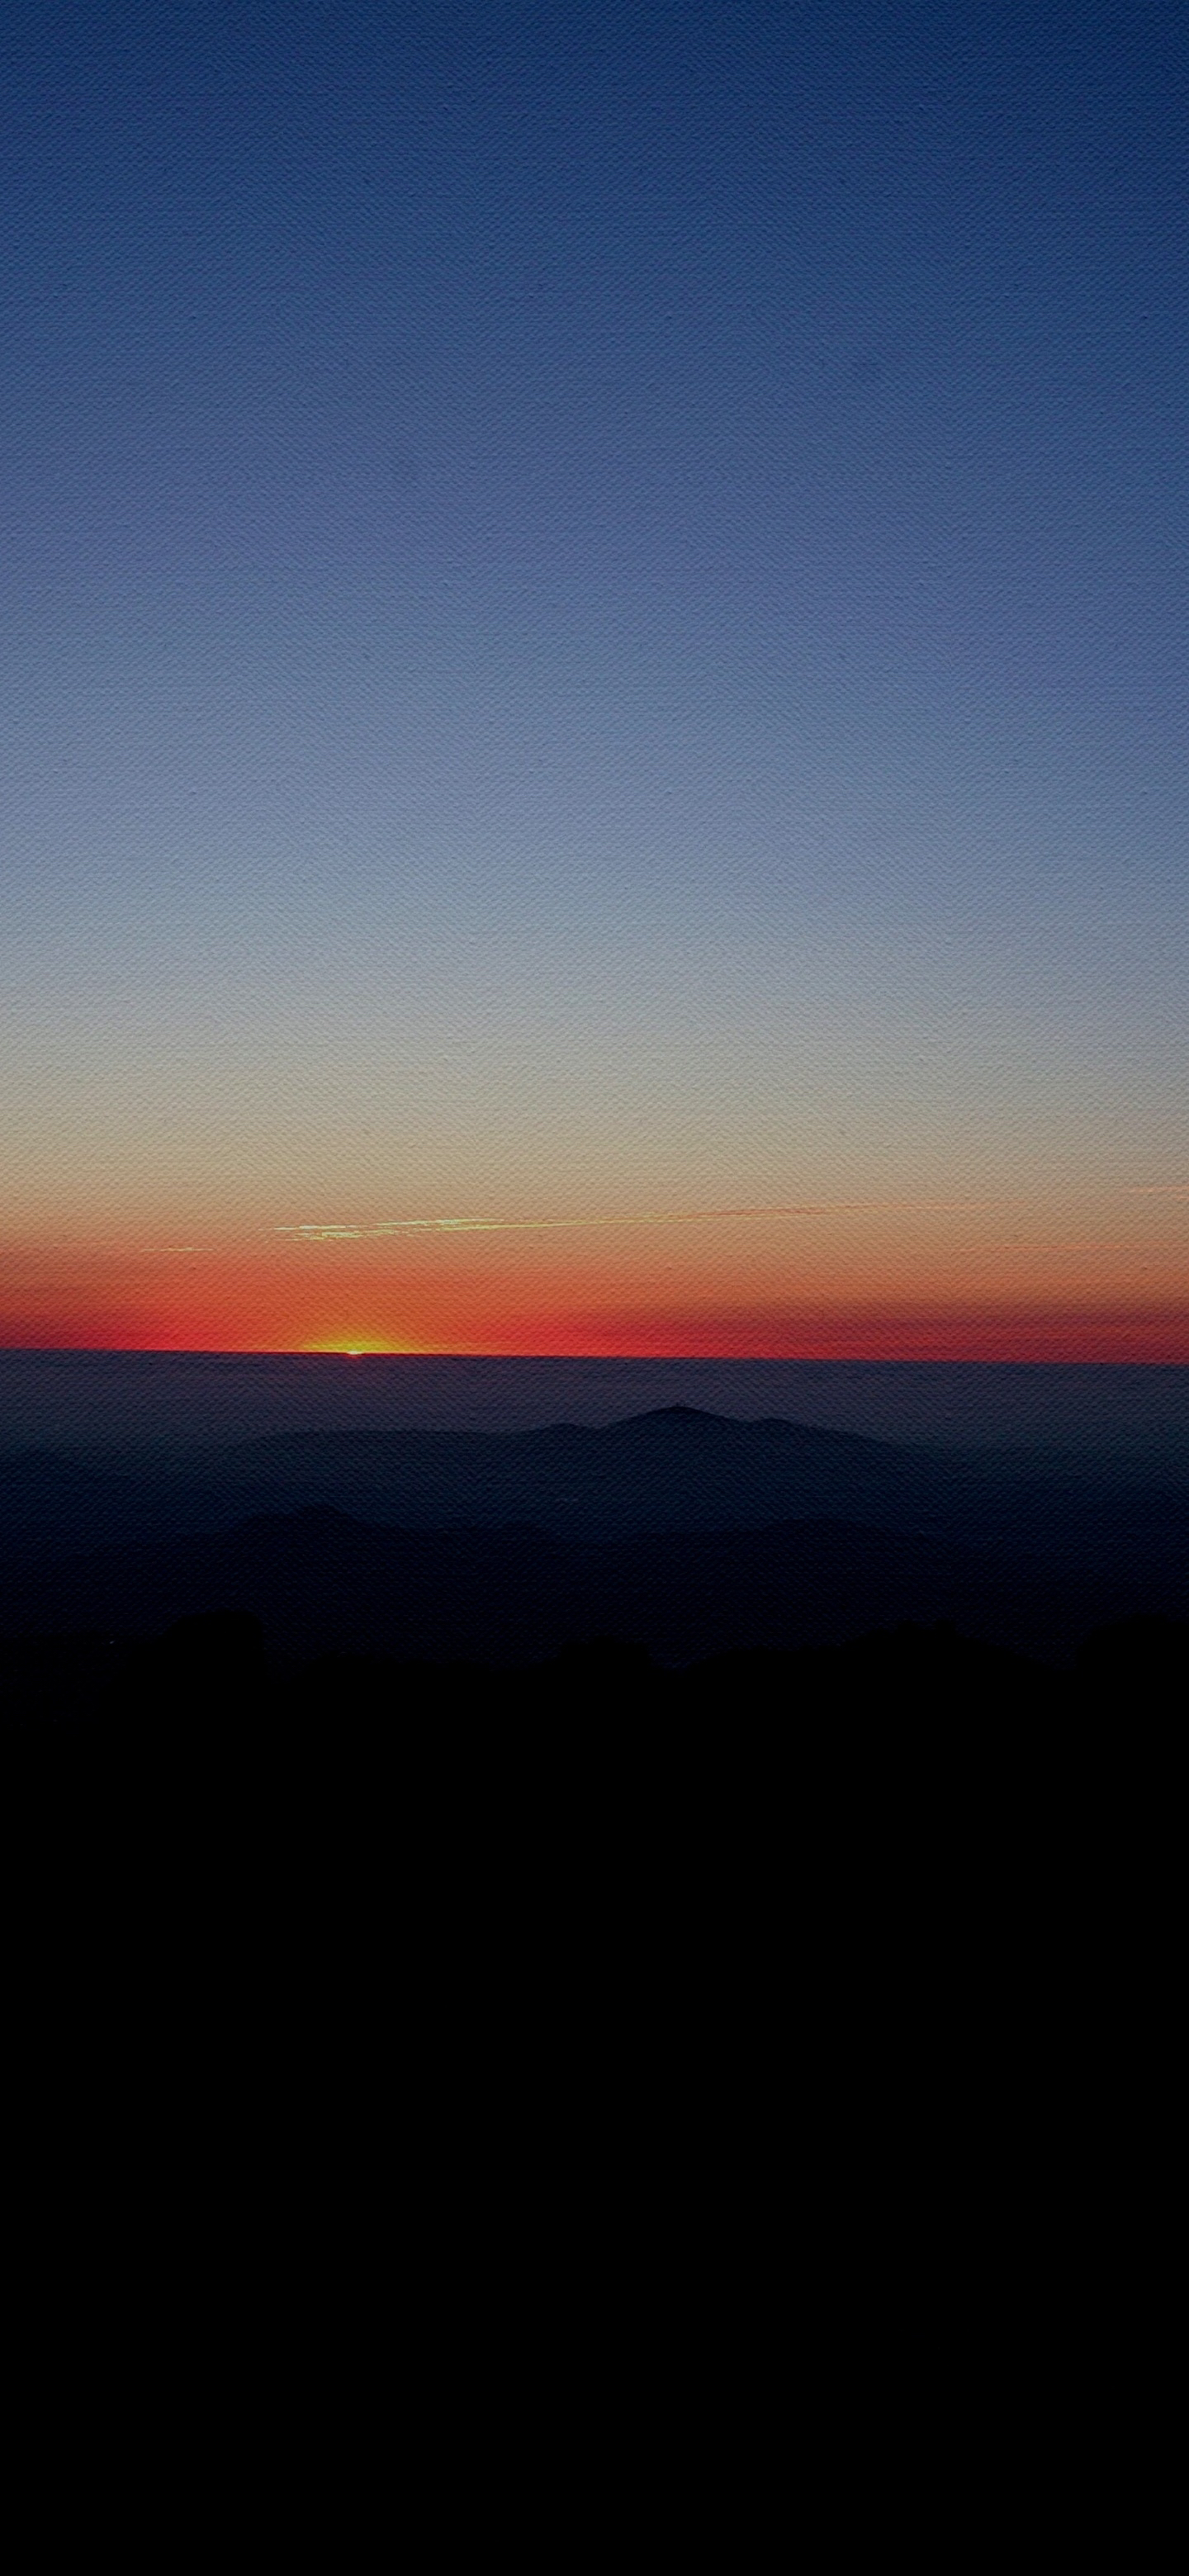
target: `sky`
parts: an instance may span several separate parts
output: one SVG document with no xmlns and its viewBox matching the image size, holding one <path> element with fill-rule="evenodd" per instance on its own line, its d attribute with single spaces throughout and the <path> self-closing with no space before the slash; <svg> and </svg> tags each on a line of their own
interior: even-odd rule
<svg viewBox="0 0 1189 2576">
<path fill-rule="evenodd" d="M 376 0 L 6 0 L 0 46 L 0 1345 L 1189 1361 L 1189 578 L 1189 22 L 1178 5 L 582 0 L 566 7 Z"/>
</svg>

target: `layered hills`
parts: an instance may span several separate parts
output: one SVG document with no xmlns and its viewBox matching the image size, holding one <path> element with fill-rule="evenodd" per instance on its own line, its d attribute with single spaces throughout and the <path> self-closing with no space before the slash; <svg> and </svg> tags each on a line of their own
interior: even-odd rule
<svg viewBox="0 0 1189 2576">
<path fill-rule="evenodd" d="M 598 1428 L 568 1423 L 516 1434 L 398 1429 L 294 1432 L 218 1446 L 85 1456 L 48 1448 L 0 1457 L 0 1637 L 112 1628 L 126 1634 L 225 1606 L 252 1610 L 280 1651 L 306 1655 L 335 1650 L 528 1662 L 586 1634 L 630 1636 L 671 1664 L 718 1652 L 831 1642 L 900 1620 L 948 1621 L 997 1643 L 1062 1656 L 1100 1619 L 1148 1610 L 1183 1618 L 1189 1611 L 1189 1491 L 1098 1467 L 1059 1468 L 873 1440 L 778 1419 L 741 1420 L 677 1404 Z"/>
</svg>

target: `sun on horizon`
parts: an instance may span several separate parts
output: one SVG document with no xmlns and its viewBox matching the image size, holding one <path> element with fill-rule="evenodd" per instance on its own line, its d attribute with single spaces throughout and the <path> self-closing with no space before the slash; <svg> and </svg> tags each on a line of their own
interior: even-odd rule
<svg viewBox="0 0 1189 2576">
<path fill-rule="evenodd" d="M 405 1356 L 411 1354 L 411 1345 L 379 1338 L 362 1336 L 349 1339 L 320 1340 L 301 1345 L 305 1355 L 339 1356 L 357 1358 L 368 1356 Z"/>
</svg>

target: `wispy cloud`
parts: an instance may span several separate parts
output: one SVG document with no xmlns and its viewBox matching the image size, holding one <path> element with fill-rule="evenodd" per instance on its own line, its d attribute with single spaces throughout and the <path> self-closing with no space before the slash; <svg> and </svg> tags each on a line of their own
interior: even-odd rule
<svg viewBox="0 0 1189 2576">
<path fill-rule="evenodd" d="M 406 1236 L 523 1231 L 602 1230 L 767 1219 L 801 1220 L 853 1214 L 972 1213 L 988 1209 L 1035 1205 L 1035 1193 L 998 1193 L 989 1195 L 948 1198 L 870 1197 L 653 1211 L 545 1216 L 445 1216 L 396 1218 L 369 1225 L 318 1222 L 274 1228 L 274 1235 L 301 1242 L 372 1241 Z M 1162 1184 L 1124 1184 L 1107 1195 L 1189 1199 L 1189 1182 Z"/>
</svg>

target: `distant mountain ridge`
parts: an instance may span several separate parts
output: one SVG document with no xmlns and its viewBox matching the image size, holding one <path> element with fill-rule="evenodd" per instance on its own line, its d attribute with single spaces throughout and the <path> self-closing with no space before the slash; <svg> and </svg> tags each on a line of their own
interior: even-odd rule
<svg viewBox="0 0 1189 2576">
<path fill-rule="evenodd" d="M 259 1501 L 288 1506 L 299 1500 L 319 1500 L 409 1526 L 442 1526 L 459 1519 L 487 1527 L 527 1517 L 561 1533 L 592 1536 L 675 1528 L 753 1526 L 810 1511 L 862 1511 L 916 1474 L 912 1453 L 881 1443 L 780 1421 L 744 1422 L 679 1405 L 599 1427 L 562 1424 L 516 1433 L 287 1434 L 248 1444 L 222 1462 L 224 1474 Z"/>
<path fill-rule="evenodd" d="M 744 1421 L 676 1405 L 597 1428 L 565 1423 L 524 1432 L 466 1432 L 413 1429 L 283 1432 L 210 1449 L 75 1459 L 42 1449 L 0 1461 L 0 1532 L 90 1537 L 100 1515 L 121 1533 L 224 1525 L 254 1508 L 292 1510 L 317 1502 L 410 1527 L 474 1523 L 488 1527 L 527 1517 L 561 1530 L 594 1534 L 655 1527 L 755 1525 L 810 1509 L 852 1509 L 889 1490 L 889 1475 L 913 1475 L 912 1454 L 887 1444 L 779 1420 Z"/>
<path fill-rule="evenodd" d="M 949 1620 L 988 1640 L 1061 1651 L 1103 1617 L 1148 1609 L 1189 1616 L 1189 1492 L 1092 1473 L 1064 1475 L 767 1417 L 747 1420 L 674 1404 L 597 1427 L 566 1422 L 523 1432 L 378 1430 L 283 1432 L 211 1449 L 79 1458 L 44 1448 L 0 1456 L 0 1635 L 148 1625 L 229 1605 L 253 1610 L 277 1641 L 306 1654 L 365 1645 L 385 1653 L 529 1660 L 600 1629 L 639 1639 L 662 1659 L 841 1638 L 899 1619 Z"/>
<path fill-rule="evenodd" d="M 896 1443 L 771 1417 L 741 1419 L 674 1404 L 597 1427 L 568 1423 L 515 1432 L 402 1429 L 286 1431 L 212 1448 L 76 1456 L 44 1448 L 0 1456 L 0 1547 L 17 1556 L 52 1544 L 75 1549 L 102 1541 L 222 1529 L 258 1512 L 293 1512 L 315 1504 L 402 1528 L 493 1527 L 528 1521 L 557 1535 L 587 1538 L 762 1527 L 782 1521 L 823 1517 L 941 1538 L 1064 1547 L 1101 1557 L 1127 1529 L 1161 1553 L 1189 1529 L 1189 1490 L 1090 1466 L 1077 1470 Z"/>
</svg>

